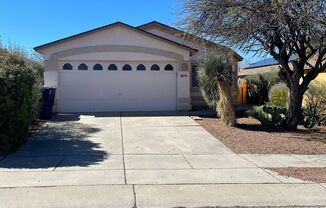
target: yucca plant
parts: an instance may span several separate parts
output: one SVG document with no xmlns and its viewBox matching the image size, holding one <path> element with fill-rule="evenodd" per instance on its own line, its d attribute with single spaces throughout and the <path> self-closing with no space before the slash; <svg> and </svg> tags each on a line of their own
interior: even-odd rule
<svg viewBox="0 0 326 208">
<path fill-rule="evenodd" d="M 233 108 L 231 95 L 232 71 L 231 65 L 230 65 L 228 53 L 225 51 L 217 51 L 211 53 L 205 57 L 200 60 L 198 66 L 198 74 L 199 86 L 205 100 L 209 106 L 215 108 L 219 114 L 223 123 L 228 126 L 234 126 L 236 123 L 235 117 L 235 113 Z"/>
</svg>

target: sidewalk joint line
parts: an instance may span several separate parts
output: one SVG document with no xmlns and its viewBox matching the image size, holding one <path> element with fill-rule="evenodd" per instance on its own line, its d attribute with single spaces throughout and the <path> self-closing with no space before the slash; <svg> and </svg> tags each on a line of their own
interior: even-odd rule
<svg viewBox="0 0 326 208">
<path fill-rule="evenodd" d="M 68 155 L 67 155 L 63 156 L 63 157 L 55 166 L 52 171 L 55 171 L 60 164 L 62 164 L 62 162 L 66 159 Z"/>
<path fill-rule="evenodd" d="M 122 114 L 120 111 L 120 125 L 121 139 L 122 155 L 123 170 L 124 174 L 124 183 L 127 184 L 126 173 L 125 163 L 124 152 L 124 147 L 123 134 L 122 119 Z"/>
<path fill-rule="evenodd" d="M 242 158 L 248 162 L 252 164 L 258 168 L 263 168 L 261 167 L 255 163 L 246 158 L 240 154 L 235 154 L 238 156 Z"/>
<path fill-rule="evenodd" d="M 155 183 L 146 183 L 126 184 L 82 184 L 78 185 L 74 184 L 64 185 L 43 185 L 19 186 L 6 186 L 0 187 L 0 189 L 9 189 L 30 188 L 42 188 L 63 187 L 79 187 L 100 186 L 100 187 L 107 186 L 130 186 L 134 185 L 143 186 L 178 186 L 207 185 L 212 186 L 217 185 L 281 185 L 279 186 L 288 185 L 296 185 L 300 186 L 311 185 L 315 185 L 320 186 L 321 184 L 311 182 L 309 183 L 302 183 L 304 182 L 298 183 L 288 183 L 290 182 L 284 183 L 269 182 L 263 183 L 264 182 L 258 183 L 253 183 L 248 182 L 244 183 L 228 183 L 224 182 L 222 183 L 163 183 L 159 184 Z"/>
<path fill-rule="evenodd" d="M 182 156 L 191 168 L 192 169 L 194 169 L 192 165 L 190 163 L 183 154 Z"/>
<path fill-rule="evenodd" d="M 244 159 L 250 163 L 254 165 L 258 168 L 262 170 L 273 178 L 280 182 L 282 185 L 283 183 L 283 181 L 282 181 L 278 178 L 266 170 L 265 168 L 261 167 L 255 163 L 246 158 L 239 154 L 237 154 L 238 156 Z"/>
<path fill-rule="evenodd" d="M 137 208 L 137 198 L 135 189 L 135 185 L 132 185 L 134 200 L 134 204 L 133 208 Z"/>
<path fill-rule="evenodd" d="M 5 156 L 1 158 L 0 157 L 0 161 L 3 161 L 4 159 L 8 157 L 9 156 Z"/>
<path fill-rule="evenodd" d="M 322 188 L 326 189 L 326 185 L 321 184 L 323 183 L 318 183 Z"/>
</svg>

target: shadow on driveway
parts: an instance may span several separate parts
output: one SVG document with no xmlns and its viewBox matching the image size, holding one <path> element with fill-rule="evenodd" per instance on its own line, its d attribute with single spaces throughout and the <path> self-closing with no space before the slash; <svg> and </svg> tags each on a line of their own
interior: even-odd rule
<svg viewBox="0 0 326 208">
<path fill-rule="evenodd" d="M 87 166 L 96 164 L 108 158 L 110 154 L 102 149 L 100 149 L 100 140 L 92 141 L 94 137 L 90 137 L 102 129 L 84 123 L 76 122 L 79 120 L 77 115 L 63 116 L 54 116 L 54 119 L 44 124 L 44 126 L 30 135 L 26 143 L 19 150 L 0 161 L 0 168 L 13 169 L 17 169 L 21 168 L 26 169 L 52 168 L 56 166 L 64 160 L 69 155 L 70 159 L 66 162 L 59 165 L 61 166 Z"/>
</svg>

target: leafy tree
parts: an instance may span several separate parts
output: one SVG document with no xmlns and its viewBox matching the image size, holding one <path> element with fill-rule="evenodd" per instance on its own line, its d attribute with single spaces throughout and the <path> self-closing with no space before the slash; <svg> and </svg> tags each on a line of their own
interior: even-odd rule
<svg viewBox="0 0 326 208">
<path fill-rule="evenodd" d="M 303 96 L 308 87 L 309 83 L 318 76 L 318 74 L 326 69 L 326 1 L 324 0 L 214 0 L 184 0 L 184 8 L 182 9 L 183 19 L 179 24 L 190 33 L 199 35 L 217 42 L 241 49 L 246 52 L 264 53 L 269 54 L 281 64 L 279 75 L 281 79 L 285 82 L 290 92 L 290 101 L 286 124 L 287 128 L 296 129 L 299 122 L 302 109 Z M 297 59 L 291 62 L 290 59 L 291 55 L 295 55 Z M 316 61 L 310 62 L 311 58 Z"/>
<path fill-rule="evenodd" d="M 232 73 L 231 66 L 229 60 L 228 51 L 214 51 L 199 61 L 198 68 L 198 74 L 199 86 L 204 97 L 204 98 L 209 106 L 216 108 L 216 112 L 220 114 L 222 122 L 229 126 L 234 126 L 236 122 L 235 119 L 235 114 L 232 103 L 231 93 Z"/>
</svg>

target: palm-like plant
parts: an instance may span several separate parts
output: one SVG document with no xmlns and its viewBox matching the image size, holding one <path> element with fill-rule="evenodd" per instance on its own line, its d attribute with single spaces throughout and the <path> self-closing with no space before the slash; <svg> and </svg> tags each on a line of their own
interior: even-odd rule
<svg viewBox="0 0 326 208">
<path fill-rule="evenodd" d="M 209 106 L 215 108 L 220 115 L 222 121 L 225 125 L 230 126 L 234 126 L 236 123 L 235 117 L 235 113 L 233 108 L 231 95 L 232 75 L 231 65 L 230 65 L 228 53 L 224 51 L 219 51 L 217 52 L 213 52 L 208 55 L 200 60 L 198 66 L 198 74 L 199 86 L 205 100 Z"/>
</svg>

